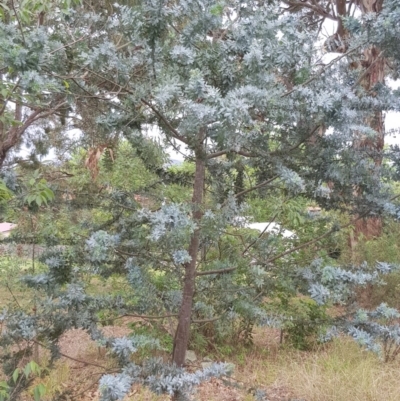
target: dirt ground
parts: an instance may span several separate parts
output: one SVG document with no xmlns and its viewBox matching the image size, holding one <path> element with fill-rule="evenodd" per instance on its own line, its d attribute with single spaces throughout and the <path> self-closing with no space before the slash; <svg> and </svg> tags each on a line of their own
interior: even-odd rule
<svg viewBox="0 0 400 401">
<path fill-rule="evenodd" d="M 106 354 L 104 349 L 99 347 L 92 341 L 87 333 L 81 330 L 70 330 L 64 334 L 60 342 L 60 351 L 64 355 L 58 363 L 58 369 L 66 369 L 69 373 L 58 378 L 60 382 L 56 383 L 59 389 L 72 389 L 71 393 L 64 398 L 69 401 L 99 401 L 98 381 L 105 369 L 117 372 L 117 368 Z M 250 401 L 256 399 L 251 395 L 254 390 L 241 380 L 247 376 L 242 368 L 238 367 L 238 374 L 234 373 L 231 385 L 227 385 L 220 380 L 214 379 L 200 385 L 197 389 L 195 395 L 197 401 Z M 275 381 L 272 385 L 263 388 L 267 395 L 268 401 L 290 401 L 296 399 L 289 389 Z M 140 386 L 134 385 L 124 401 L 169 401 L 169 396 L 157 396 Z M 107 336 L 120 337 L 130 334 L 131 330 L 121 326 L 107 326 L 102 328 Z M 270 333 L 270 335 L 256 337 L 254 341 L 265 342 L 265 338 L 269 338 L 269 341 L 276 342 L 279 333 Z M 269 346 L 265 343 L 257 345 Z"/>
</svg>

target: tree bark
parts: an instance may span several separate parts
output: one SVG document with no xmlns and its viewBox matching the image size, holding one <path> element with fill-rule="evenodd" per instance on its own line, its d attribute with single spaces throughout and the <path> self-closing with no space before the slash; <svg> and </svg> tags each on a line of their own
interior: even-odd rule
<svg viewBox="0 0 400 401">
<path fill-rule="evenodd" d="M 369 153 L 373 159 L 377 170 L 373 172 L 375 181 L 379 181 L 379 168 L 382 164 L 382 160 L 384 144 L 384 119 L 382 111 L 374 111 L 370 118 L 366 122 L 376 133 L 376 138 L 373 139 L 362 136 L 355 141 L 354 146 L 361 151 L 365 151 Z M 373 46 L 364 51 L 364 56 L 361 65 L 363 68 L 363 72 L 361 76 L 360 83 L 364 90 L 372 95 L 374 87 L 380 83 L 384 83 L 385 73 L 385 60 L 380 50 L 377 47 Z M 352 251 L 356 246 L 358 237 L 362 234 L 367 240 L 371 239 L 380 235 L 382 230 L 382 221 L 380 217 L 369 217 L 371 218 L 357 220 L 354 229 L 354 234 L 349 238 Z M 377 13 L 381 12 L 383 4 L 383 0 L 358 0 L 357 3 L 363 14 L 370 13 Z"/>
<path fill-rule="evenodd" d="M 371 116 L 367 119 L 366 124 L 376 132 L 376 138 L 369 138 L 363 135 L 359 136 L 353 146 L 361 152 L 367 152 L 374 161 L 375 171 L 371 171 L 373 180 L 378 185 L 380 180 L 379 171 L 382 162 L 384 143 L 384 119 L 382 111 L 378 110 L 373 112 Z M 385 60 L 379 49 L 375 47 L 371 47 L 364 51 L 364 57 L 361 63 L 363 70 L 363 74 L 360 83 L 364 90 L 374 96 L 373 90 L 375 86 L 380 83 L 384 83 L 385 73 Z M 365 239 L 369 240 L 380 235 L 382 231 L 382 221 L 380 217 L 369 217 L 369 218 L 357 220 L 354 227 L 354 232 L 350 239 L 350 246 L 353 251 L 356 246 L 358 238 L 361 233 Z"/>
<path fill-rule="evenodd" d="M 62 101 L 53 107 L 47 110 L 43 109 L 39 109 L 33 110 L 23 121 L 22 116 L 22 106 L 17 103 L 15 110 L 15 121 L 20 122 L 19 126 L 5 127 L 0 121 L 0 167 L 1 169 L 9 151 L 16 146 L 17 146 L 26 130 L 33 125 L 36 121 L 44 119 L 56 113 L 60 109 L 65 106 L 68 102 Z M 5 109 L 3 106 L 3 111 L 0 112 L 0 116 L 4 113 Z M 0 103 L 1 105 L 1 98 Z"/>
<path fill-rule="evenodd" d="M 190 262 L 185 264 L 185 273 L 183 287 L 182 303 L 180 309 L 177 328 L 175 334 L 173 349 L 173 362 L 180 367 L 184 365 L 189 338 L 193 300 L 195 289 L 195 282 L 197 262 L 197 257 L 200 247 L 200 229 L 198 225 L 191 238 L 188 252 L 191 258 Z M 203 215 L 202 207 L 204 190 L 205 174 L 205 156 L 203 152 L 203 146 L 201 143 L 196 152 L 196 158 L 194 184 L 192 200 L 193 208 L 193 218 L 196 223 L 199 223 Z"/>
</svg>

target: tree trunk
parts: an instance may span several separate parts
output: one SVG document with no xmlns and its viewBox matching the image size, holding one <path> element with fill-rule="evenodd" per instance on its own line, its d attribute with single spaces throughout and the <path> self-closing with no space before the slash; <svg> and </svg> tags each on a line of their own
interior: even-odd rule
<svg viewBox="0 0 400 401">
<path fill-rule="evenodd" d="M 373 111 L 373 114 L 366 120 L 366 125 L 372 128 L 376 133 L 376 137 L 372 139 L 362 135 L 355 141 L 353 146 L 363 152 L 368 152 L 371 156 L 377 169 L 371 173 L 378 184 L 380 179 L 379 172 L 379 168 L 382 162 L 384 143 L 384 119 L 382 111 Z M 385 60 L 380 50 L 377 47 L 373 46 L 364 51 L 363 58 L 360 62 L 362 69 L 360 84 L 367 93 L 374 95 L 373 91 L 375 86 L 380 83 L 384 83 L 385 73 Z M 360 233 L 367 240 L 380 236 L 382 231 L 382 221 L 380 217 L 370 217 L 355 221 L 354 231 L 350 237 L 350 246 L 353 251 L 357 244 Z M 356 2 L 363 14 L 381 12 L 383 4 L 383 0 L 357 0 Z"/>
<path fill-rule="evenodd" d="M 180 367 L 184 365 L 189 338 L 193 298 L 195 290 L 195 278 L 197 262 L 197 257 L 200 245 L 200 228 L 198 227 L 194 232 L 191 238 L 188 252 L 191 258 L 190 262 L 185 264 L 185 274 L 183 288 L 182 302 L 179 314 L 178 323 L 175 335 L 173 349 L 173 362 Z M 196 159 L 194 185 L 192 200 L 193 206 L 193 218 L 195 222 L 200 222 L 203 214 L 202 208 L 205 177 L 205 158 L 203 152 L 203 147 L 201 144 L 196 152 Z"/>
<path fill-rule="evenodd" d="M 24 131 L 18 127 L 11 127 L 7 128 L 3 122 L 0 122 L 0 167 L 1 169 L 9 151 L 18 144 Z M 16 103 L 14 114 L 14 120 L 17 122 L 22 123 L 22 106 L 20 103 Z M 2 117 L 6 111 L 6 106 L 4 102 L 4 99 L 0 98 L 0 107 L 2 110 L 0 114 Z"/>
<path fill-rule="evenodd" d="M 374 111 L 372 115 L 367 119 L 366 124 L 376 132 L 376 138 L 369 138 L 362 135 L 354 142 L 354 147 L 362 152 L 367 152 L 373 160 L 375 165 L 376 170 L 371 172 L 373 175 L 373 180 L 378 185 L 380 180 L 379 169 L 382 163 L 384 143 L 384 119 L 382 111 Z M 363 75 L 360 83 L 364 90 L 374 96 L 373 90 L 375 86 L 380 83 L 384 83 L 385 71 L 384 72 L 385 61 L 379 49 L 375 47 L 371 47 L 364 51 L 364 57 L 361 63 L 363 70 Z M 368 240 L 380 236 L 382 229 L 382 221 L 380 217 L 369 217 L 369 218 L 357 220 L 354 229 L 354 233 L 350 240 L 352 251 L 356 247 L 358 236 L 362 234 L 364 238 Z"/>
</svg>

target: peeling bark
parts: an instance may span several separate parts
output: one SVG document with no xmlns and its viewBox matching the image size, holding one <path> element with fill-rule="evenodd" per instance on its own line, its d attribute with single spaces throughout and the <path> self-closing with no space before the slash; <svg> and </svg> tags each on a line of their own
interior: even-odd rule
<svg viewBox="0 0 400 401">
<path fill-rule="evenodd" d="M 364 51 L 363 58 L 360 63 L 364 70 L 361 77 L 360 84 L 364 90 L 374 96 L 373 90 L 375 86 L 380 83 L 384 83 L 385 75 L 385 60 L 379 48 L 372 46 Z M 366 151 L 370 154 L 374 161 L 376 168 L 380 167 L 382 162 L 384 143 L 384 119 L 382 111 L 374 111 L 370 118 L 366 122 L 376 133 L 376 138 L 373 139 L 362 136 L 355 142 L 354 146 L 362 151 Z M 354 233 L 350 240 L 351 250 L 356 246 L 358 237 L 362 234 L 367 240 L 369 240 L 380 235 L 382 231 L 382 220 L 378 217 L 369 217 L 371 218 L 357 220 L 354 229 Z M 381 12 L 383 4 L 383 0 L 359 0 L 357 3 L 363 14 L 368 13 L 377 13 Z M 379 178 L 379 172 L 376 171 L 371 173 L 375 175 L 374 179 L 378 184 Z"/>
<path fill-rule="evenodd" d="M 384 119 L 382 111 L 374 111 L 365 124 L 369 126 L 376 132 L 376 138 L 370 138 L 360 134 L 359 138 L 354 142 L 353 146 L 361 152 L 367 152 L 373 160 L 375 165 L 376 170 L 371 172 L 373 180 L 378 185 L 380 180 L 379 173 L 379 168 L 382 163 L 384 143 Z M 384 83 L 385 71 L 384 73 L 385 64 L 385 60 L 378 48 L 372 47 L 364 51 L 364 57 L 361 63 L 364 70 L 360 83 L 363 88 L 372 95 L 375 86 L 380 83 Z M 380 217 L 369 217 L 369 218 L 357 220 L 354 227 L 354 231 L 350 239 L 350 246 L 353 251 L 356 246 L 359 237 L 361 233 L 365 239 L 369 240 L 381 235 L 382 229 L 382 221 Z"/>
</svg>

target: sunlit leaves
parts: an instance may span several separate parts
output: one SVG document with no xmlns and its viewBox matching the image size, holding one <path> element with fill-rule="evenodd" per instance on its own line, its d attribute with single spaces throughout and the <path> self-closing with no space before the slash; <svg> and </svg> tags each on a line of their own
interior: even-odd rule
<svg viewBox="0 0 400 401">
<path fill-rule="evenodd" d="M 41 178 L 39 171 L 35 171 L 32 178 L 28 181 L 28 192 L 24 199 L 27 204 L 30 205 L 36 204 L 39 207 L 43 205 L 47 205 L 50 200 L 51 202 L 54 198 L 54 193 L 49 187 L 45 179 Z"/>
</svg>

